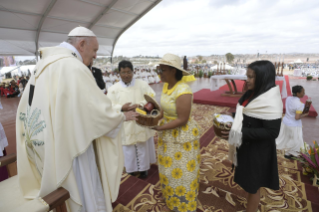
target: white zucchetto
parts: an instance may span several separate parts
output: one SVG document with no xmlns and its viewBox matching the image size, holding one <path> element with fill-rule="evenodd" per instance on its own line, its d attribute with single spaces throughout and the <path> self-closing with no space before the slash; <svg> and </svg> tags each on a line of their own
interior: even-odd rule
<svg viewBox="0 0 319 212">
<path fill-rule="evenodd" d="M 84 27 L 80 27 L 82 26 L 78 27 L 77 27 L 72 30 L 68 35 L 68 37 L 83 37 L 81 36 L 86 37 L 96 37 L 96 35 L 90 30 Z"/>
</svg>

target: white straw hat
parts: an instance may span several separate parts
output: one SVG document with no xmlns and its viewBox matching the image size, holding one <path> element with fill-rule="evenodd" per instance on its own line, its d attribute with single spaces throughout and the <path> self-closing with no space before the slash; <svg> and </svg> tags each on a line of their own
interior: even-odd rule
<svg viewBox="0 0 319 212">
<path fill-rule="evenodd" d="M 165 65 L 167 65 L 175 68 L 181 71 L 182 71 L 184 76 L 187 75 L 189 75 L 189 72 L 188 72 L 181 67 L 181 58 L 179 56 L 172 54 L 168 53 L 166 54 L 165 54 L 161 60 L 160 60 L 158 64 Z"/>
<path fill-rule="evenodd" d="M 78 27 L 77 27 L 72 30 L 71 31 L 68 35 L 70 37 L 96 37 L 96 35 L 90 30 L 84 27 L 80 27 L 82 26 Z"/>
</svg>

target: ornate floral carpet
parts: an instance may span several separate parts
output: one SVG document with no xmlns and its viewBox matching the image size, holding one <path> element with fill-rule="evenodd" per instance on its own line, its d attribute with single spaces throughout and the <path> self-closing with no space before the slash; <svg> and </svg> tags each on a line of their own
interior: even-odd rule
<svg viewBox="0 0 319 212">
<path fill-rule="evenodd" d="M 200 175 L 200 185 L 197 211 L 202 212 L 230 212 L 244 210 L 247 204 L 246 195 L 243 189 L 233 181 L 234 173 L 231 172 L 231 163 L 227 160 L 228 150 L 228 142 L 216 137 L 212 128 L 212 124 L 213 114 L 226 111 L 230 108 L 207 105 L 193 104 L 192 115 L 200 126 L 201 132 L 201 155 L 202 157 Z M 282 154 L 278 153 L 278 165 L 280 181 L 280 190 L 276 191 L 265 188 L 261 188 L 261 199 L 259 207 L 261 212 L 276 212 L 280 211 L 287 212 L 314 212 L 319 211 L 319 194 L 318 187 L 312 186 L 308 178 L 301 174 L 301 167 L 296 161 L 285 159 Z M 155 211 L 153 212 L 169 211 L 162 197 L 159 180 L 157 165 L 153 164 L 150 169 L 148 178 L 142 179 L 128 175 L 124 173 L 122 179 L 118 200 L 113 204 L 114 212 L 138 212 Z"/>
</svg>

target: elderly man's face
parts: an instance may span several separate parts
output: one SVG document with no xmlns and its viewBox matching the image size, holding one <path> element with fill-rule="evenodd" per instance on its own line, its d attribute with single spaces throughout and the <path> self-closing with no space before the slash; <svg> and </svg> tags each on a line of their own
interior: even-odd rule
<svg viewBox="0 0 319 212">
<path fill-rule="evenodd" d="M 81 40 L 79 43 L 76 48 L 77 48 L 81 55 L 83 60 L 83 63 L 87 66 L 89 66 L 91 64 L 93 64 L 93 60 L 96 58 L 98 49 L 99 49 L 99 45 L 96 37 L 89 37 L 89 38 Z"/>
</svg>

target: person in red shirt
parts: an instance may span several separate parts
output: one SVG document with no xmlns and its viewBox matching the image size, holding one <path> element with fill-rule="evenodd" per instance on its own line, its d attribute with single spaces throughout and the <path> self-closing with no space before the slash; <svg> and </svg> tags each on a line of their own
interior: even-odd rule
<svg viewBox="0 0 319 212">
<path fill-rule="evenodd" d="M 15 97 L 19 95 L 20 93 L 20 92 L 19 88 L 14 80 L 13 81 L 12 79 L 11 84 L 8 89 L 10 93 L 11 94 L 7 95 L 8 98 Z"/>
<path fill-rule="evenodd" d="M 5 83 L 1 83 L 3 84 L 0 84 L 0 96 L 4 96 Z"/>
<path fill-rule="evenodd" d="M 13 93 L 10 92 L 10 87 L 9 89 L 10 85 L 8 84 L 4 84 L 4 88 L 2 90 L 1 95 L 8 97 L 9 96 Z"/>
</svg>

